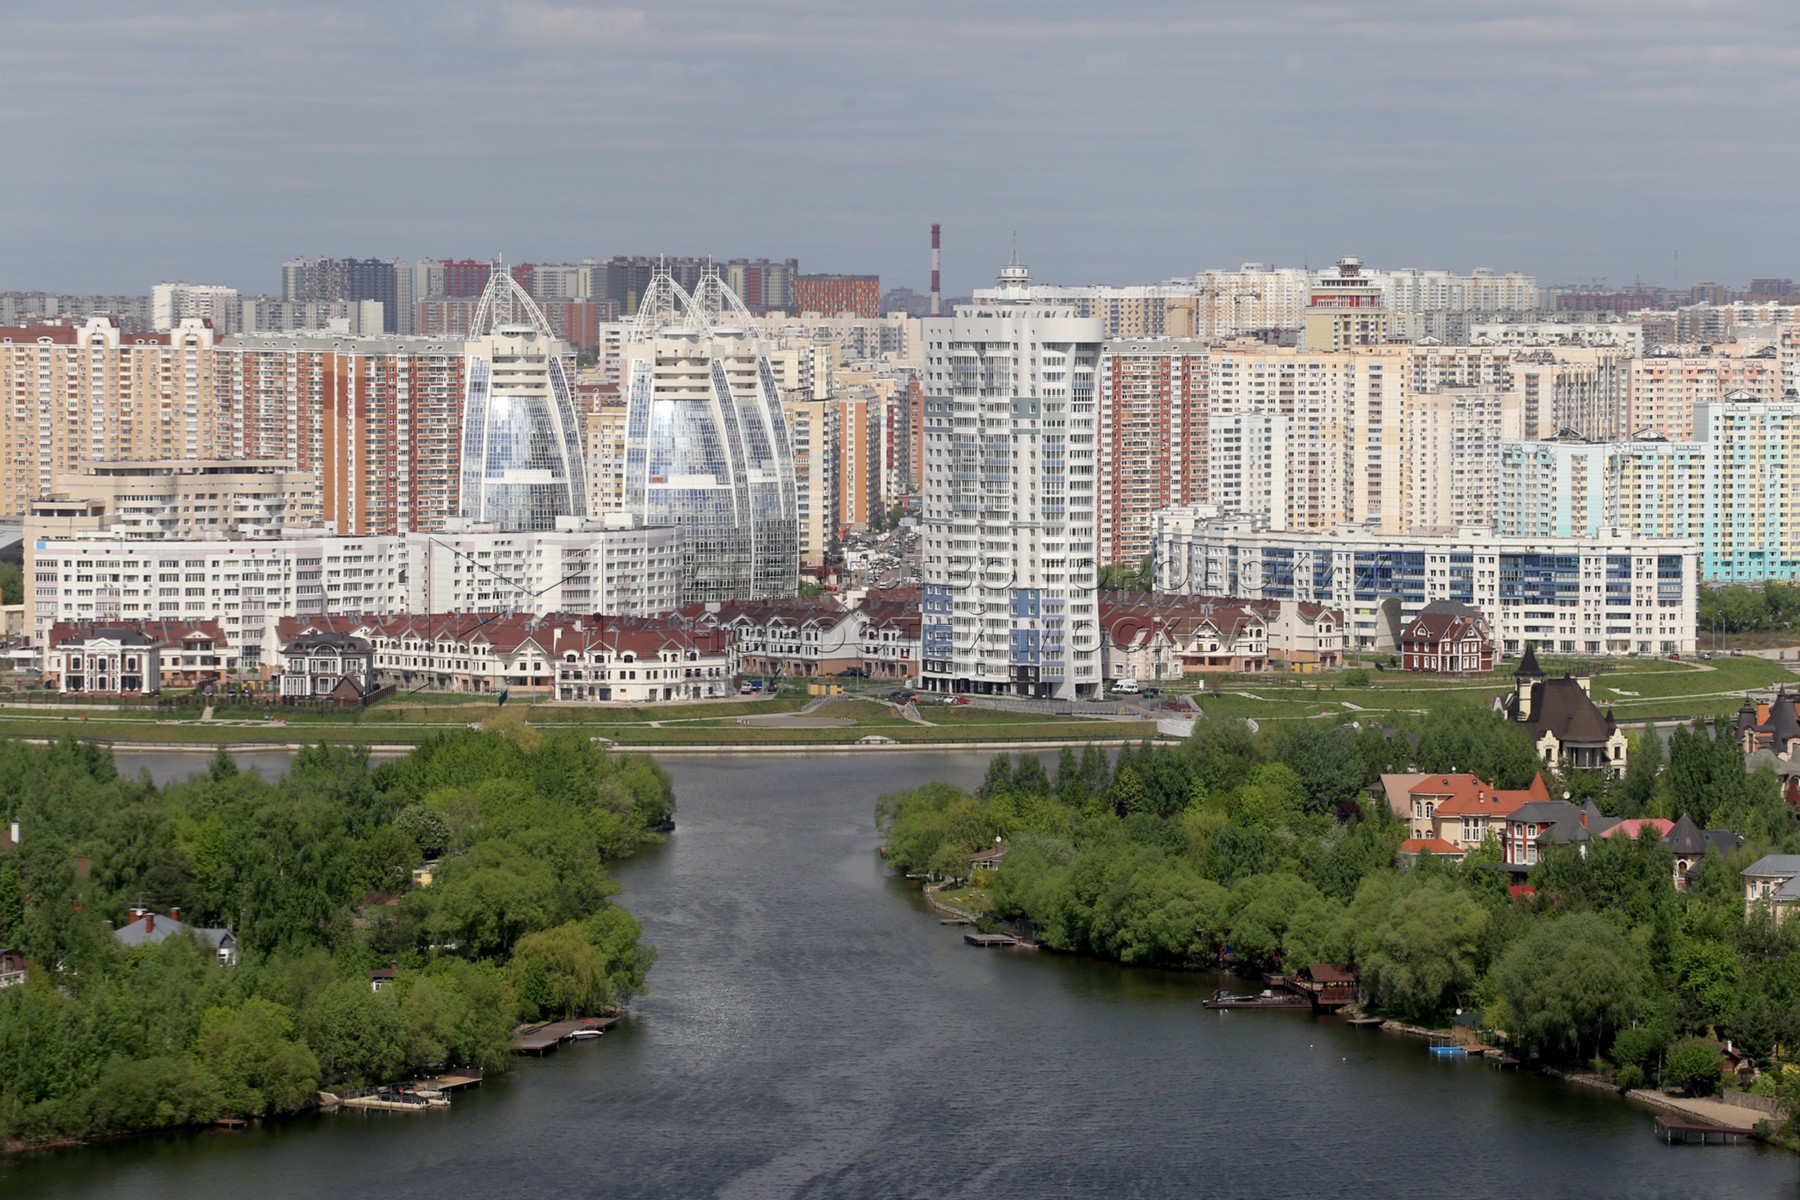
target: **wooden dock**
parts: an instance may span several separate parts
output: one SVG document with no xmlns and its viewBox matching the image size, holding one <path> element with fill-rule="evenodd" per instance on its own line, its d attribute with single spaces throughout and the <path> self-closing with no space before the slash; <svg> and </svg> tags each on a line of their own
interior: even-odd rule
<svg viewBox="0 0 1800 1200">
<path fill-rule="evenodd" d="M 1018 945 L 1018 939 L 1008 934 L 972 932 L 964 935 L 964 940 L 967 944 L 982 948 L 995 948 L 1012 947 Z"/>
<path fill-rule="evenodd" d="M 447 1094 L 481 1084 L 484 1075 L 479 1068 L 468 1068 L 453 1068 L 437 1075 L 427 1075 L 416 1078 L 411 1085 L 416 1089 L 428 1089 Z"/>
<path fill-rule="evenodd" d="M 619 1022 L 620 1018 L 610 1016 L 585 1018 L 554 1022 L 533 1026 L 520 1026 L 515 1032 L 511 1046 L 512 1052 L 541 1056 L 553 1051 L 563 1042 L 571 1039 L 579 1031 L 594 1030 L 603 1033 Z"/>
<path fill-rule="evenodd" d="M 390 1092 L 376 1094 L 344 1097 L 341 1102 L 344 1107 L 401 1112 L 425 1112 L 434 1107 L 448 1107 L 448 1100 L 432 1101 L 419 1095 Z"/>
<path fill-rule="evenodd" d="M 1753 1135 L 1747 1132 L 1689 1120 L 1669 1114 L 1658 1114 L 1655 1118 L 1656 1134 L 1668 1144 L 1713 1145 L 1736 1145 L 1753 1139 Z"/>
</svg>

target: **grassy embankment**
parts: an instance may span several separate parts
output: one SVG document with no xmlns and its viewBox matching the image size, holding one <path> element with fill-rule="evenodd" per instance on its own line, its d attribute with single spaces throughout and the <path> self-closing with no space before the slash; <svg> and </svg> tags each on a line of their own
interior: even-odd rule
<svg viewBox="0 0 1800 1200">
<path fill-rule="evenodd" d="M 1400 714 L 1417 714 L 1448 703 L 1486 703 L 1512 686 L 1509 670 L 1482 677 L 1432 680 L 1428 677 L 1368 669 L 1369 686 L 1345 686 L 1343 674 L 1316 676 L 1280 675 L 1229 676 L 1193 697 L 1210 716 L 1268 719 L 1306 719 L 1330 715 L 1352 720 L 1361 713 L 1379 721 Z M 1718 658 L 1711 661 L 1652 659 L 1580 662 L 1545 657 L 1541 663 L 1549 675 L 1588 673 L 1594 699 L 1624 723 L 1708 716 L 1737 709 L 1746 691 L 1766 690 L 1781 682 L 1800 683 L 1794 672 L 1784 665 L 1751 656 Z"/>
</svg>

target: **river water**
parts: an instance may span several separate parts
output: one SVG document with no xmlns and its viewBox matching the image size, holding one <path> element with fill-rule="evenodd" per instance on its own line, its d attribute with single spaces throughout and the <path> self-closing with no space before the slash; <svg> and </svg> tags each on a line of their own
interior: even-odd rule
<svg viewBox="0 0 1800 1200">
<path fill-rule="evenodd" d="M 976 951 L 928 915 L 910 888 L 882 871 L 870 809 L 878 793 L 938 778 L 973 787 L 985 764 L 979 756 L 925 754 L 671 759 L 680 823 L 668 842 L 620 868 L 624 896 L 661 954 L 630 1020 L 600 1041 L 573 1044 L 458 1097 L 449 1112 L 316 1116 L 236 1134 L 208 1130 L 43 1153 L 0 1165 L 0 1196 L 161 1198 L 366 1196 L 677 1197 L 1229 1196 L 1280 1197 L 1800 1197 L 1800 1158 L 1760 1148 L 1668 1147 L 1653 1139 L 1650 1114 L 1615 1098 L 1528 1075 L 1432 1061 L 1420 1042 L 1290 1013 L 1210 1013 L 1199 1006 L 1215 980 L 1017 951 Z M 167 779 L 204 766 L 205 755 L 121 755 L 121 768 Z M 244 765 L 278 771 L 280 755 L 245 755 Z"/>
</svg>

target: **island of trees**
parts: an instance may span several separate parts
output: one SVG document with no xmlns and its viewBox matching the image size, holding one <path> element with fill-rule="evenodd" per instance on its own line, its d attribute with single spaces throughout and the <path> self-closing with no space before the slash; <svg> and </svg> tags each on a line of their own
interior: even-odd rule
<svg viewBox="0 0 1800 1200">
<path fill-rule="evenodd" d="M 1541 767 L 1517 725 L 1475 707 L 1443 709 L 1408 731 L 1293 723 L 1257 736 L 1244 722 L 1200 720 L 1185 743 L 1124 749 L 1112 763 L 1101 750 L 1064 750 L 1053 772 L 1031 756 L 995 758 L 974 794 L 941 783 L 882 797 L 876 812 L 890 866 L 927 881 L 963 880 L 962 895 L 997 920 L 1026 924 L 1041 947 L 1144 965 L 1298 967 L 1315 963 L 1353 963 L 1372 1008 L 1410 1022 L 1447 1026 L 1458 1011 L 1477 1010 L 1523 1054 L 1603 1072 L 1624 1087 L 1654 1079 L 1704 1092 L 1720 1082 L 1720 1038 L 1764 1068 L 1764 1087 L 1800 1092 L 1800 1068 L 1782 1065 L 1800 1038 L 1800 926 L 1746 913 L 1739 872 L 1763 853 L 1800 851 L 1800 827 L 1767 769 L 1749 774 L 1726 726 L 1676 730 L 1666 758 L 1653 732 L 1635 737 L 1627 774 L 1611 785 L 1593 776 L 1548 779 L 1552 795 L 1569 789 L 1616 817 L 1690 817 L 1744 835 L 1744 846 L 1728 856 L 1710 852 L 1684 891 L 1673 886 L 1674 862 L 1655 834 L 1551 851 L 1517 889 L 1492 841 L 1453 866 L 1426 855 L 1411 867 L 1396 860 L 1406 829 L 1369 787 L 1384 772 L 1472 772 L 1505 788 L 1526 787 Z M 1006 850 L 996 870 L 971 861 L 999 839 Z"/>
<path fill-rule="evenodd" d="M 401 759 L 371 768 L 362 750 L 319 747 L 301 751 L 279 781 L 241 772 L 222 751 L 207 774 L 171 787 L 119 776 L 108 750 L 70 740 L 48 747 L 0 742 L 0 815 L 19 822 L 20 840 L 0 861 L 0 943 L 29 962 L 26 982 L 0 990 L 0 1139 L 13 1144 L 293 1112 L 309 1104 L 317 1089 L 388 1084 L 411 1070 L 449 1064 L 504 1069 L 515 1022 L 604 1012 L 642 992 L 654 956 L 604 868 L 668 828 L 674 804 L 668 777 L 648 758 L 607 754 L 579 736 L 540 735 L 521 726 L 502 732 L 461 731 L 440 735 Z M 113 935 L 138 907 L 235 934 L 236 965 L 222 966 L 215 948 L 190 935 L 127 949 Z M 436 860 L 428 887 L 414 884 L 415 867 Z M 376 991 L 371 975 L 384 967 L 394 972 Z"/>
</svg>

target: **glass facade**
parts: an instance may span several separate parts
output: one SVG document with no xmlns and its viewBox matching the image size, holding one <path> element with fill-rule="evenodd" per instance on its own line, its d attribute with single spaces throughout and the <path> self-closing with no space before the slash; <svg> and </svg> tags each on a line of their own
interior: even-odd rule
<svg viewBox="0 0 1800 1200">
<path fill-rule="evenodd" d="M 517 287 L 507 273 L 495 271 L 481 312 L 497 312 L 510 320 L 473 331 L 467 347 L 467 382 L 463 414 L 460 516 L 505 530 L 554 530 L 559 517 L 586 516 L 586 484 L 581 432 L 564 368 L 564 345 L 556 340 L 533 306 L 523 310 L 492 303 L 494 290 Z"/>
<path fill-rule="evenodd" d="M 774 375 L 759 343 L 740 327 L 716 328 L 718 314 L 706 311 L 667 280 L 658 280 L 671 295 L 645 297 L 645 306 L 660 302 L 663 310 L 654 328 L 646 321 L 628 351 L 625 505 L 649 525 L 672 524 L 683 530 L 685 602 L 789 596 L 797 590 L 799 554 L 798 509 L 792 452 Z"/>
</svg>

